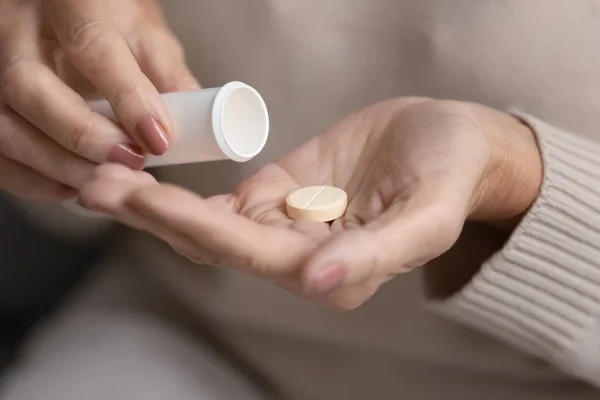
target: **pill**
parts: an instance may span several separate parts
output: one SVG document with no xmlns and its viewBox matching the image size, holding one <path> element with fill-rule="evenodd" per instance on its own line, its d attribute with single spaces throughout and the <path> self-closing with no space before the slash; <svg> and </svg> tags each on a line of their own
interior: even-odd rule
<svg viewBox="0 0 600 400">
<path fill-rule="evenodd" d="M 345 191 L 337 187 L 322 185 L 316 186 L 309 186 L 298 189 L 288 195 L 286 199 L 286 212 L 290 218 L 296 220 L 326 222 L 332 221 L 340 217 L 345 213 L 347 206 L 347 195 Z"/>
</svg>

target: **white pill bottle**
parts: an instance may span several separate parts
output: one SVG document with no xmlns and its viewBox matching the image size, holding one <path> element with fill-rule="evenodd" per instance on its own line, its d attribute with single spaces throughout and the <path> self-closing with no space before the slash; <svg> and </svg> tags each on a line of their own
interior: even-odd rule
<svg viewBox="0 0 600 400">
<path fill-rule="evenodd" d="M 266 144 L 269 133 L 269 116 L 265 102 L 257 90 L 243 82 L 233 81 L 221 87 L 185 92 L 166 93 L 161 96 L 174 122 L 174 131 L 170 139 L 170 146 L 167 152 L 160 156 L 147 156 L 146 167 L 152 167 L 223 160 L 231 160 L 237 162 L 246 162 L 258 155 Z M 94 111 L 116 121 L 115 115 L 109 103 L 105 100 L 99 100 L 88 103 Z M 75 201 L 68 201 L 63 204 L 74 212 L 88 216 L 97 215 L 81 208 Z"/>
<path fill-rule="evenodd" d="M 169 149 L 164 155 L 147 157 L 146 167 L 162 166 L 230 159 L 237 162 L 244 162 L 250 160 L 260 153 L 267 142 L 269 131 L 269 118 L 266 104 L 258 91 L 245 83 L 234 81 L 220 87 L 188 92 L 181 92 L 162 94 L 161 96 L 174 122 L 175 126 Z M 89 102 L 93 110 L 111 119 L 117 120 L 107 100 Z"/>
</svg>

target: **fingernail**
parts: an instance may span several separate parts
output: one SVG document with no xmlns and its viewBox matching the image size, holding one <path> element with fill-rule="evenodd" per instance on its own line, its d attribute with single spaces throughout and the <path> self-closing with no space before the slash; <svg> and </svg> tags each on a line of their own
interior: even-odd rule
<svg viewBox="0 0 600 400">
<path fill-rule="evenodd" d="M 161 155 L 167 151 L 169 145 L 166 133 L 162 125 L 154 118 L 146 114 L 138 123 L 136 127 L 136 135 L 140 138 L 151 153 L 155 155 Z"/>
<path fill-rule="evenodd" d="M 143 169 L 145 162 L 145 157 L 141 149 L 135 146 L 127 144 L 116 144 L 111 147 L 106 161 L 122 164 L 128 166 L 133 169 Z"/>
<path fill-rule="evenodd" d="M 319 295 L 320 294 L 324 294 L 331 291 L 342 283 L 346 276 L 346 270 L 341 264 L 335 264 L 330 266 L 323 268 L 322 272 L 315 277 L 310 284 L 309 291 L 313 294 Z"/>
</svg>

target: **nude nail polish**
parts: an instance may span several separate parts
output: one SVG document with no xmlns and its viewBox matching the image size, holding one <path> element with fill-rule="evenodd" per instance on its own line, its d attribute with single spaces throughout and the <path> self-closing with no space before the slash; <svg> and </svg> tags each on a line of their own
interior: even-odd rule
<svg viewBox="0 0 600 400">
<path fill-rule="evenodd" d="M 163 155 L 168 149 L 169 145 L 166 133 L 162 125 L 154 118 L 146 114 L 138 123 L 135 128 L 137 136 L 141 139 L 150 152 L 155 155 Z"/>
<path fill-rule="evenodd" d="M 145 162 L 145 157 L 141 149 L 135 146 L 128 144 L 114 144 L 110 150 L 106 161 L 110 162 L 117 163 L 125 165 L 133 169 L 143 169 Z"/>
</svg>

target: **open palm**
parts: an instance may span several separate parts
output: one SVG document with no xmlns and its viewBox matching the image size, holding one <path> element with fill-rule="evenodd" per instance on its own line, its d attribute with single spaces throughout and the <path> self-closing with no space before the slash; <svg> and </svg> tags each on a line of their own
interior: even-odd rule
<svg viewBox="0 0 600 400">
<path fill-rule="evenodd" d="M 454 244 L 467 217 L 480 213 L 487 200 L 480 194 L 492 165 L 494 129 L 500 130 L 503 123 L 519 125 L 510 116 L 492 114 L 490 119 L 499 118 L 498 125 L 484 129 L 479 119 L 473 117 L 471 107 L 457 102 L 440 102 L 411 98 L 389 100 L 370 107 L 350 116 L 324 134 L 310 140 L 275 163 L 269 164 L 231 193 L 204 199 L 184 189 L 167 184 L 159 184 L 148 174 L 113 165 L 100 166 L 94 179 L 82 190 L 81 201 L 86 207 L 106 212 L 139 229 L 147 230 L 169 243 L 176 251 L 199 263 L 235 268 L 263 277 L 299 294 L 349 308 L 360 305 L 385 281 L 439 256 Z M 333 224 L 292 220 L 285 214 L 285 197 L 296 188 L 324 183 L 342 188 L 348 193 L 349 206 L 345 215 Z"/>
</svg>

